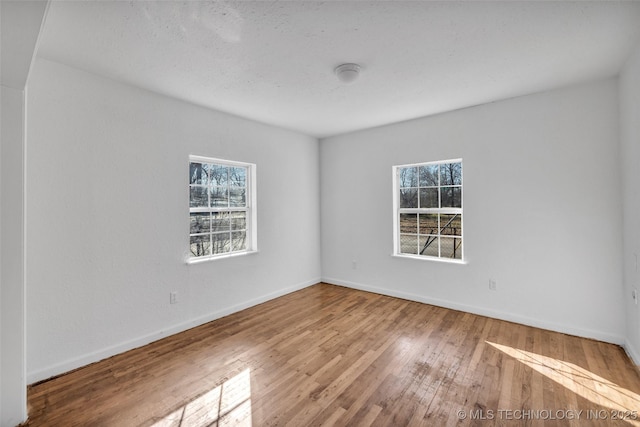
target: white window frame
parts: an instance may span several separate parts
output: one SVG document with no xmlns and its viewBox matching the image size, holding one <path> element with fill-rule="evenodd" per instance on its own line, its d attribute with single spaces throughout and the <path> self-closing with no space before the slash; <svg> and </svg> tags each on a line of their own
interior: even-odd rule
<svg viewBox="0 0 640 427">
<path fill-rule="evenodd" d="M 392 167 L 393 179 L 393 256 L 408 258 L 452 263 L 465 264 L 466 262 L 464 254 L 465 243 L 464 236 L 464 216 L 463 212 L 464 208 L 464 179 L 461 175 L 461 196 L 460 208 L 447 207 L 427 208 L 401 208 L 400 197 L 400 173 L 401 169 L 431 165 L 453 163 L 461 163 L 461 174 L 464 175 L 463 158 L 398 165 Z M 460 237 L 461 241 L 460 252 L 460 259 L 442 256 L 440 247 L 438 247 L 438 256 L 429 255 L 402 253 L 400 240 L 401 236 L 400 229 L 400 216 L 405 213 L 410 214 L 447 214 L 451 215 L 458 214 L 461 216 Z M 442 228 L 439 228 L 437 235 L 441 237 Z M 438 181 L 438 188 L 442 188 L 440 181 Z"/>
<path fill-rule="evenodd" d="M 258 252 L 257 241 L 257 216 L 256 177 L 256 165 L 252 163 L 241 162 L 215 158 L 194 155 L 190 155 L 188 163 L 188 171 L 190 171 L 192 163 L 202 163 L 219 165 L 229 167 L 241 167 L 246 169 L 246 193 L 245 198 L 246 202 L 246 206 L 242 207 L 191 207 L 191 187 L 196 186 L 191 184 L 191 179 L 189 175 L 187 185 L 189 193 L 189 214 L 188 218 L 189 224 L 189 228 L 187 253 L 186 257 L 189 264 L 221 259 Z M 198 256 L 194 256 L 191 252 L 191 213 L 220 212 L 233 212 L 236 211 L 246 212 L 246 222 L 245 249 L 233 251 L 232 249 L 228 252 Z"/>
</svg>

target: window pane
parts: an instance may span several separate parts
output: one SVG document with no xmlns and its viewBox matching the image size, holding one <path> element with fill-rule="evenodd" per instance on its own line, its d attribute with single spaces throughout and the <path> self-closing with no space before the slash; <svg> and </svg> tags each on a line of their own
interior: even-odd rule
<svg viewBox="0 0 640 427">
<path fill-rule="evenodd" d="M 210 255 L 211 253 L 210 235 L 201 235 L 197 236 L 190 236 L 190 251 L 193 256 L 203 256 Z"/>
<path fill-rule="evenodd" d="M 242 207 L 246 206 L 246 189 L 244 188 L 231 187 L 229 190 L 229 202 L 231 207 Z"/>
<path fill-rule="evenodd" d="M 423 235 L 428 234 L 438 234 L 439 227 L 438 222 L 438 214 L 419 214 L 419 233 Z"/>
<path fill-rule="evenodd" d="M 412 188 L 410 189 L 400 189 L 400 208 L 418 208 L 418 193 L 416 188 Z"/>
<path fill-rule="evenodd" d="M 457 163 L 447 163 L 440 165 L 441 179 L 440 185 L 462 185 L 462 166 L 459 162 Z"/>
<path fill-rule="evenodd" d="M 190 245 L 191 257 L 209 257 L 254 249 L 250 219 L 255 213 L 249 205 L 254 196 L 251 192 L 249 179 L 255 171 L 255 165 L 245 164 L 221 160 L 190 157 L 189 167 L 190 217 Z"/>
<path fill-rule="evenodd" d="M 393 232 L 397 237 L 398 253 L 412 254 L 417 253 L 424 256 L 462 259 L 462 161 L 448 161 L 417 164 L 416 166 L 396 167 L 396 179 L 398 183 L 396 188 L 397 206 L 397 229 Z"/>
<path fill-rule="evenodd" d="M 438 247 L 439 243 L 439 238 L 434 236 L 420 236 L 419 242 L 420 246 L 420 250 L 419 254 L 426 256 L 432 256 L 439 257 Z"/>
<path fill-rule="evenodd" d="M 420 188 L 419 192 L 420 194 L 420 208 L 439 208 L 438 202 L 439 204 L 438 197 L 438 188 Z"/>
<path fill-rule="evenodd" d="M 453 215 L 446 214 L 442 214 L 440 218 L 440 223 L 442 228 L 441 233 L 443 235 L 450 235 L 461 236 L 461 215 L 457 214 Z"/>
<path fill-rule="evenodd" d="M 400 168 L 400 188 L 413 187 L 418 187 L 418 168 L 414 167 L 408 168 Z"/>
<path fill-rule="evenodd" d="M 400 233 L 410 233 L 417 234 L 418 229 L 417 226 L 417 214 L 400 214 Z"/>
<path fill-rule="evenodd" d="M 419 187 L 430 187 L 439 185 L 438 178 L 438 174 L 439 164 L 433 165 L 427 165 L 419 167 L 419 176 L 420 180 Z"/>
<path fill-rule="evenodd" d="M 228 231 L 230 228 L 230 220 L 228 212 L 213 212 L 211 218 L 212 232 L 221 231 Z"/>
<path fill-rule="evenodd" d="M 208 207 L 208 191 L 207 187 L 203 187 L 191 186 L 190 189 L 190 207 Z"/>
<path fill-rule="evenodd" d="M 232 232 L 231 235 L 231 243 L 232 251 L 246 250 L 246 232 L 242 231 L 243 232 Z"/>
<path fill-rule="evenodd" d="M 418 242 L 417 235 L 410 235 L 400 234 L 400 253 L 411 254 L 417 254 L 417 246 Z"/>
<path fill-rule="evenodd" d="M 229 178 L 231 186 L 240 187 L 246 187 L 246 175 L 247 169 L 243 167 L 233 167 L 229 169 Z"/>
<path fill-rule="evenodd" d="M 203 164 L 199 163 L 195 163 L 191 162 L 190 165 L 190 184 L 208 185 L 207 173 L 204 169 Z"/>
<path fill-rule="evenodd" d="M 225 187 L 211 187 L 211 207 L 228 207 L 229 205 L 228 189 L 225 185 Z"/>
<path fill-rule="evenodd" d="M 206 233 L 210 232 L 210 213 L 191 213 L 190 218 L 190 234 Z"/>
<path fill-rule="evenodd" d="M 231 225 L 231 229 L 234 230 L 245 230 L 246 228 L 246 212 L 231 212 L 230 215 Z"/>
<path fill-rule="evenodd" d="M 218 254 L 230 252 L 230 233 L 226 232 L 227 233 L 216 233 L 212 234 L 212 245 L 213 243 L 212 252 L 214 254 Z"/>
<path fill-rule="evenodd" d="M 228 167 L 220 165 L 212 164 L 211 165 L 207 165 L 208 167 L 211 185 L 216 186 L 226 186 L 228 182 Z"/>
<path fill-rule="evenodd" d="M 462 207 L 461 196 L 461 187 L 441 187 L 442 207 L 453 207 L 460 208 Z"/>
<path fill-rule="evenodd" d="M 460 238 L 440 237 L 441 251 L 441 257 L 446 258 L 461 259 L 462 251 L 462 239 Z"/>
</svg>

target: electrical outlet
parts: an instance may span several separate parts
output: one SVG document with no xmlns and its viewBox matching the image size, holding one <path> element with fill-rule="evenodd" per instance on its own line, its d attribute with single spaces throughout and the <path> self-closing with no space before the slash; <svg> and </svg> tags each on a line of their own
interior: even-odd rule
<svg viewBox="0 0 640 427">
<path fill-rule="evenodd" d="M 170 292 L 170 304 L 176 304 L 178 302 L 177 293 L 178 292 Z"/>
<path fill-rule="evenodd" d="M 495 279 L 489 279 L 489 289 L 493 291 L 496 291 L 497 289 L 497 284 Z"/>
<path fill-rule="evenodd" d="M 357 262 L 356 260 L 352 260 L 352 269 L 355 269 L 353 270 L 357 269 Z"/>
</svg>

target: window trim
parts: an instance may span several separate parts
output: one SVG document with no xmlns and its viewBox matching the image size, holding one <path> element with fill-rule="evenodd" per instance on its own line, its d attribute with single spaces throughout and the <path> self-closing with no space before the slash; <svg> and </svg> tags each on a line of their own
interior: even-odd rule
<svg viewBox="0 0 640 427">
<path fill-rule="evenodd" d="M 413 163 L 392 166 L 393 208 L 393 251 L 392 256 L 402 258 L 458 264 L 466 264 L 464 232 L 464 177 L 462 179 L 460 208 L 452 208 L 448 207 L 442 208 L 400 208 L 400 170 L 405 168 L 418 167 L 428 165 L 455 163 L 459 163 L 463 164 L 463 158 Z M 462 241 L 461 254 L 461 258 L 457 259 L 446 257 L 429 255 L 409 254 L 400 252 L 400 223 L 399 219 L 401 213 L 426 213 L 455 214 L 459 213 L 461 216 L 461 232 L 460 237 Z M 463 177 L 464 175 L 464 167 L 461 172 Z"/>
<path fill-rule="evenodd" d="M 252 163 L 242 162 L 210 157 L 195 155 L 189 155 L 187 165 L 189 171 L 191 163 L 206 163 L 220 165 L 230 167 L 242 167 L 247 169 L 246 186 L 246 207 L 228 207 L 223 210 L 228 211 L 242 211 L 247 213 L 246 226 L 246 249 L 242 250 L 196 257 L 191 255 L 190 240 L 191 233 L 190 230 L 190 217 L 192 212 L 212 212 L 211 208 L 191 207 L 189 202 L 191 196 L 189 194 L 187 222 L 189 228 L 186 254 L 186 264 L 192 264 L 241 256 L 256 253 L 258 252 L 257 239 L 257 195 L 256 186 L 257 165 Z M 187 174 L 187 190 L 191 186 L 189 178 Z"/>
</svg>

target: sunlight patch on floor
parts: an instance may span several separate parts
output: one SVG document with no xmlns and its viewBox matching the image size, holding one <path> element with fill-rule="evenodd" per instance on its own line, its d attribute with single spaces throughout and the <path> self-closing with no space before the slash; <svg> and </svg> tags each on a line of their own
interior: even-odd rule
<svg viewBox="0 0 640 427">
<path fill-rule="evenodd" d="M 595 404 L 613 411 L 618 411 L 622 414 L 626 412 L 638 414 L 640 410 L 640 395 L 622 387 L 579 366 L 572 363 L 527 351 L 491 342 L 484 341 L 488 344 L 510 356 L 541 374 L 542 374 L 571 391 Z M 640 426 L 640 420 L 627 418 L 625 421 L 631 424 Z"/>
<path fill-rule="evenodd" d="M 194 427 L 217 426 L 252 427 L 250 369 L 245 370 L 211 390 L 203 394 L 156 422 L 152 427 Z"/>
</svg>

